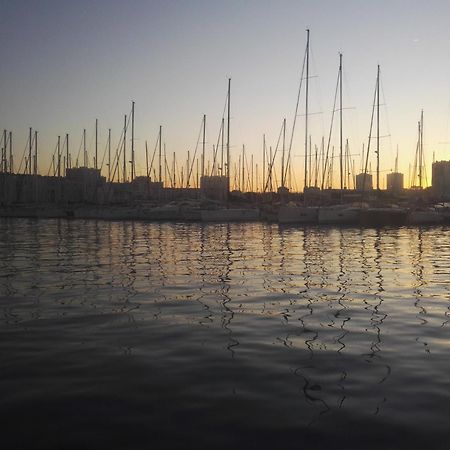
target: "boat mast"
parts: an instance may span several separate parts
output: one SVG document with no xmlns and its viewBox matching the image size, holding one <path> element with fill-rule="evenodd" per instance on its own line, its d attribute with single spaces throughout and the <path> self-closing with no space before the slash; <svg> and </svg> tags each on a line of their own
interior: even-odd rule
<svg viewBox="0 0 450 450">
<path fill-rule="evenodd" d="M 423 175 L 422 171 L 423 171 L 422 167 L 423 161 L 423 109 L 421 112 L 421 118 L 419 124 L 419 186 L 421 190 L 423 186 L 423 185 L 422 178 L 423 180 Z"/>
<path fill-rule="evenodd" d="M 380 189 L 379 177 L 380 173 L 380 156 L 379 152 L 380 148 L 379 146 L 380 140 L 380 132 L 379 134 L 380 129 L 379 114 L 380 100 L 379 96 L 380 74 L 380 65 L 378 65 L 377 72 L 377 151 L 376 149 L 377 156 L 377 175 L 376 173 L 377 181 L 376 179 L 377 187 L 378 192 Z"/>
<path fill-rule="evenodd" d="M 60 141 L 60 136 L 58 136 L 57 145 L 57 176 L 60 177 L 61 175 L 61 160 Z M 36 159 L 35 157 L 35 163 L 34 172 L 36 175 Z"/>
<path fill-rule="evenodd" d="M 1 157 L 0 172 L 4 172 L 4 173 L 8 172 L 7 153 L 7 131 L 6 128 L 3 132 L 3 144 L 1 150 Z"/>
<path fill-rule="evenodd" d="M 228 192 L 230 192 L 230 163 L 231 165 L 230 156 L 230 94 L 231 82 L 231 78 L 229 78 L 228 81 L 228 88 L 227 115 L 227 145 L 226 143 L 227 149 L 227 178 L 228 178 L 227 182 Z"/>
<path fill-rule="evenodd" d="M 343 127 L 342 118 L 343 114 L 342 105 L 342 53 L 340 53 L 339 56 L 340 60 L 339 71 L 339 79 L 340 101 L 340 109 L 339 107 L 340 113 L 340 188 L 342 192 L 343 186 Z"/>
<path fill-rule="evenodd" d="M 123 145 L 124 145 L 123 164 L 123 180 L 124 184 L 127 180 L 126 175 L 126 138 L 127 120 L 127 116 L 125 113 L 124 118 L 124 140 Z"/>
<path fill-rule="evenodd" d="M 159 135 L 159 178 L 158 180 L 161 184 L 162 180 L 162 167 L 161 163 L 162 153 L 162 142 L 161 144 L 162 138 L 162 127 L 160 124 Z"/>
<path fill-rule="evenodd" d="M 8 171 L 8 167 L 7 150 L 7 142 L 8 144 L 7 137 L 7 131 L 8 130 L 4 129 L 3 134 L 3 143 L 1 149 L 1 157 L 0 168 L 0 172 L 5 173 L 9 172 Z"/>
<path fill-rule="evenodd" d="M 245 188 L 245 150 L 245 146 L 243 143 L 242 150 L 242 177 L 241 192 L 244 192 Z"/>
<path fill-rule="evenodd" d="M 175 188 L 176 186 L 176 156 L 174 151 L 173 154 L 173 180 L 172 187 Z"/>
<path fill-rule="evenodd" d="M 286 118 L 284 118 L 283 121 L 283 134 L 282 153 L 282 158 L 281 177 L 281 187 L 285 189 L 285 145 L 286 125 Z"/>
<path fill-rule="evenodd" d="M 222 117 L 221 136 L 221 169 L 220 174 L 222 177 L 224 173 L 223 169 L 224 159 L 224 118 Z"/>
<path fill-rule="evenodd" d="M 205 174 L 205 144 L 206 124 L 206 116 L 204 113 L 203 120 L 203 137 L 202 148 L 201 167 L 201 178 L 203 178 Z"/>
<path fill-rule="evenodd" d="M 108 132 L 108 181 L 111 181 L 111 130 L 109 127 Z"/>
<path fill-rule="evenodd" d="M 38 133 L 36 130 L 34 133 L 35 157 L 34 160 L 34 175 L 37 175 L 38 173 L 38 146 L 37 139 L 38 141 L 37 135 L 38 137 Z"/>
<path fill-rule="evenodd" d="M 32 160 L 32 129 L 30 126 L 29 131 L 29 148 L 28 167 L 28 171 L 31 176 L 32 173 L 32 166 L 31 168 Z"/>
<path fill-rule="evenodd" d="M 84 162 L 83 166 L 86 167 L 87 167 L 87 161 L 86 144 L 86 129 L 83 129 L 83 162 Z"/>
<path fill-rule="evenodd" d="M 12 133 L 10 130 L 9 135 L 9 147 L 10 153 L 9 151 L 10 157 L 9 165 L 10 171 L 10 173 L 14 173 L 14 162 L 13 157 L 12 138 Z"/>
<path fill-rule="evenodd" d="M 307 29 L 306 61 L 306 77 L 305 82 L 306 80 L 305 111 L 305 146 L 304 144 L 305 150 L 305 164 L 304 185 L 304 189 L 306 189 L 308 180 L 308 110 L 309 106 L 308 102 L 309 92 L 309 39 L 310 31 L 311 30 Z"/>
<path fill-rule="evenodd" d="M 265 161 L 266 149 L 265 138 L 265 134 L 263 134 L 263 146 L 262 150 L 263 154 L 262 175 L 262 191 L 265 192 L 265 188 L 266 182 L 265 177 L 266 167 L 265 169 L 266 164 Z"/>
<path fill-rule="evenodd" d="M 69 148 L 69 135 L 70 134 L 66 133 L 66 176 L 67 174 L 67 169 L 70 168 Z"/>
<path fill-rule="evenodd" d="M 96 119 L 95 122 L 95 162 L 94 166 L 96 170 L 98 167 L 98 119 Z"/>
<path fill-rule="evenodd" d="M 131 139 L 131 181 L 133 181 L 135 176 L 135 162 L 134 141 L 134 113 L 135 103 L 136 102 L 132 101 L 132 106 L 131 117 L 132 125 L 131 134 L 132 132 Z"/>
</svg>

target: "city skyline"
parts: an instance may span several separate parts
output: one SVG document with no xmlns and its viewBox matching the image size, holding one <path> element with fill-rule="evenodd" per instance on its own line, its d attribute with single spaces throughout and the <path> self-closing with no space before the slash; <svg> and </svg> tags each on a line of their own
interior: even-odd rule
<svg viewBox="0 0 450 450">
<path fill-rule="evenodd" d="M 1 23 L 3 47 L 0 51 L 2 88 L 0 96 L 0 127 L 13 132 L 16 168 L 25 148 L 29 127 L 39 131 L 40 173 L 46 175 L 58 137 L 70 133 L 72 153 L 76 153 L 81 143 L 83 128 L 87 129 L 89 154 L 92 162 L 95 118 L 99 120 L 99 158 L 105 149 L 108 129 L 112 129 L 112 149 L 116 148 L 123 125 L 123 115 L 129 113 L 132 101 L 136 101 L 136 122 L 135 143 L 138 176 L 145 172 L 145 140 L 152 150 L 161 125 L 168 155 L 175 153 L 181 162 L 194 150 L 204 113 L 207 117 L 206 138 L 208 160 L 218 135 L 225 103 L 228 77 L 232 79 L 231 120 L 231 154 L 236 161 L 243 145 L 261 166 L 263 133 L 268 145 L 275 146 L 284 117 L 291 130 L 306 41 L 306 29 L 311 29 L 310 132 L 313 146 L 328 136 L 340 51 L 343 55 L 343 133 L 358 168 L 362 144 L 367 145 L 377 65 L 381 66 L 382 105 L 380 114 L 382 175 L 393 170 L 397 144 L 399 148 L 399 170 L 404 173 L 407 185 L 409 166 L 413 163 L 417 138 L 417 123 L 424 109 L 424 143 L 429 185 L 433 153 L 436 160 L 449 159 L 450 59 L 445 53 L 448 34 L 445 18 L 450 9 L 444 2 L 436 1 L 427 7 L 420 2 L 409 2 L 407 10 L 400 1 L 372 4 L 350 1 L 337 5 L 332 2 L 230 2 L 225 5 L 218 2 L 133 2 L 129 7 L 116 2 L 46 2 L 37 5 L 30 2 L 4 2 Z M 304 143 L 303 108 L 301 103 L 293 148 L 294 171 L 298 189 L 302 187 Z M 336 128 L 331 143 L 338 146 L 338 134 Z"/>
</svg>

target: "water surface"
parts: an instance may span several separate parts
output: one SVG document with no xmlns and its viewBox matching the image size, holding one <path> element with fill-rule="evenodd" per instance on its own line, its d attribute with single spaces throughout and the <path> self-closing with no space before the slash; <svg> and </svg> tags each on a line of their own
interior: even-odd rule
<svg viewBox="0 0 450 450">
<path fill-rule="evenodd" d="M 124 448 L 333 448 L 448 448 L 450 409 L 450 229 L 446 227 L 365 229 L 324 227 L 288 228 L 264 224 L 201 224 L 8 219 L 0 219 L 0 376 L 2 447 L 7 449 Z"/>
</svg>

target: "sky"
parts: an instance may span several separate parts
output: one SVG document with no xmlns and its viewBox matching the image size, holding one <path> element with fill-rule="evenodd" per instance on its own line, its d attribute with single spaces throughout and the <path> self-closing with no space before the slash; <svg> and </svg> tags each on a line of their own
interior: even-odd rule
<svg viewBox="0 0 450 450">
<path fill-rule="evenodd" d="M 87 130 L 88 154 L 93 157 L 95 118 L 99 121 L 99 160 L 105 150 L 108 128 L 112 129 L 113 149 L 117 146 L 123 124 L 123 116 L 130 113 L 131 101 L 135 102 L 135 143 L 138 175 L 145 172 L 145 140 L 152 154 L 160 124 L 168 156 L 176 152 L 180 166 L 195 149 L 204 113 L 207 117 L 206 135 L 207 161 L 212 161 L 212 145 L 216 143 L 225 104 L 228 78 L 231 78 L 231 114 L 230 141 L 233 166 L 244 144 L 247 156 L 261 167 L 263 133 L 268 146 L 275 148 L 283 119 L 287 120 L 287 134 L 291 131 L 306 42 L 306 28 L 310 29 L 310 133 L 313 146 L 328 136 L 339 62 L 339 51 L 343 53 L 343 136 L 348 139 L 351 157 L 359 168 L 362 145 L 367 146 L 377 67 L 381 66 L 380 149 L 382 177 L 393 169 L 397 146 L 399 150 L 399 168 L 407 179 L 416 151 L 418 119 L 424 110 L 424 148 L 429 183 L 433 156 L 438 160 L 450 160 L 450 29 L 448 25 L 450 5 L 447 1 L 351 0 L 242 1 L 194 0 L 130 1 L 0 0 L 0 128 L 13 132 L 15 162 L 18 166 L 26 145 L 29 126 L 39 132 L 40 174 L 47 174 L 58 137 L 70 133 L 72 159 L 80 147 L 83 129 Z M 294 189 L 302 187 L 304 144 L 304 97 L 302 93 L 293 146 Z M 338 153 L 338 131 L 335 127 L 331 142 Z M 372 170 L 376 161 L 371 153 Z"/>
</svg>

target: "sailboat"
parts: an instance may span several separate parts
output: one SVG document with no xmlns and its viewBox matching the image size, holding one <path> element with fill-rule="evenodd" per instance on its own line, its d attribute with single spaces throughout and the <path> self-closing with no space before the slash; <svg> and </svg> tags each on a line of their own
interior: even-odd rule
<svg viewBox="0 0 450 450">
<path fill-rule="evenodd" d="M 383 206 L 381 207 L 370 207 L 361 209 L 360 221 L 361 225 L 366 226 L 403 225 L 406 219 L 407 211 L 406 209 L 394 206 Z M 380 99 L 379 95 L 380 91 L 380 67 L 378 64 L 375 92 L 369 136 L 364 172 L 364 176 L 366 178 L 372 133 L 372 128 L 375 109 L 376 108 L 377 131 L 376 138 L 377 147 L 375 152 L 377 156 L 376 181 L 376 188 L 379 193 L 380 189 L 380 133 L 379 135 L 380 126 L 379 115 Z M 363 178 L 363 194 L 366 187 L 366 183 L 365 178 Z"/>
<path fill-rule="evenodd" d="M 408 213 L 406 221 L 409 225 L 439 224 L 444 221 L 444 215 L 439 211 L 434 208 L 426 208 L 416 207 L 411 209 Z M 418 123 L 418 138 L 415 161 L 413 172 L 418 176 L 418 184 L 414 186 L 414 175 L 411 188 L 419 190 L 423 189 L 423 176 L 425 164 L 423 149 L 423 112 L 422 110 L 420 120 Z"/>
<path fill-rule="evenodd" d="M 360 208 L 358 207 L 346 205 L 342 204 L 319 208 L 318 215 L 318 220 L 319 224 L 355 224 L 359 222 Z M 343 143 L 342 110 L 343 112 L 342 103 L 342 54 L 340 54 L 339 59 L 338 84 L 340 93 L 339 97 L 340 125 L 340 186 L 341 194 L 343 191 L 343 183 L 344 179 L 343 166 Z M 331 128 L 330 130 L 330 138 L 331 136 Z M 327 151 L 327 159 L 328 157 L 328 149 Z M 325 172 L 323 176 L 325 180 Z"/>
<path fill-rule="evenodd" d="M 281 224 L 289 224 L 316 223 L 318 215 L 318 207 L 310 207 L 303 205 L 293 205 L 283 205 L 279 208 L 278 215 L 278 222 Z M 307 28 L 307 40 L 305 54 L 306 75 L 305 80 L 306 85 L 305 86 L 305 172 L 304 193 L 307 187 L 308 141 L 308 113 L 309 91 L 309 59 L 310 37 L 310 30 Z M 294 133 L 296 121 L 298 114 L 298 107 L 303 77 L 303 68 L 301 77 L 293 123 L 288 153 L 288 162 L 285 167 L 284 160 L 284 144 L 283 148 L 282 181 L 282 185 L 281 189 L 285 189 L 284 183 L 286 170 L 288 165 L 290 162 L 290 158 Z"/>
</svg>

